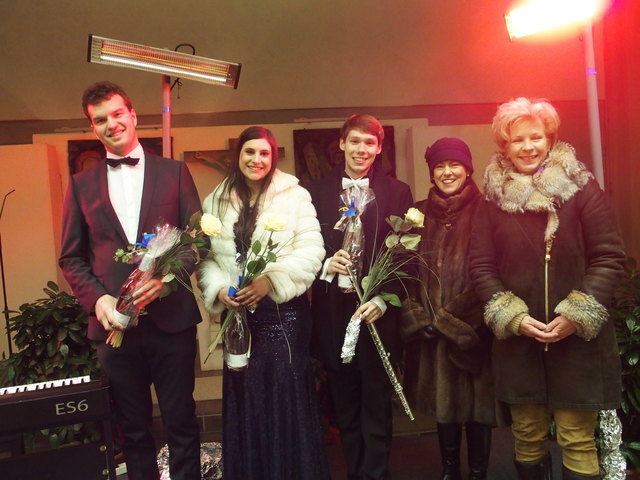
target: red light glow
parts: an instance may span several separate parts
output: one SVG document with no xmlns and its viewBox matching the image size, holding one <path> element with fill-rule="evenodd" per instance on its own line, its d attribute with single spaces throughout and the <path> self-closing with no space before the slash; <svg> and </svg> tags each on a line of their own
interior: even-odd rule
<svg viewBox="0 0 640 480">
<path fill-rule="evenodd" d="M 598 4 L 598 0 L 534 0 L 524 6 L 515 9 L 505 15 L 508 31 L 511 39 L 517 38 L 591 17 L 595 14 Z"/>
</svg>

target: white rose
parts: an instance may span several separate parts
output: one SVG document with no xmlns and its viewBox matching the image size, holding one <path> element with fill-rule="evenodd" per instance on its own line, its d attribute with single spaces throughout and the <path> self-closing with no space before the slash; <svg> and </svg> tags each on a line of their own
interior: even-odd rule
<svg viewBox="0 0 640 480">
<path fill-rule="evenodd" d="M 412 207 L 413 208 L 409 208 L 405 215 L 405 221 L 411 224 L 413 227 L 420 228 L 424 227 L 424 215 L 421 211 L 416 208 Z"/>
<path fill-rule="evenodd" d="M 265 229 L 268 231 L 275 232 L 284 230 L 285 226 L 284 220 L 277 215 L 271 214 L 267 216 L 265 223 Z"/>
<path fill-rule="evenodd" d="M 207 235 L 216 237 L 221 235 L 222 224 L 219 218 L 216 217 L 211 214 L 205 213 L 201 216 L 200 226 L 202 231 Z"/>
</svg>

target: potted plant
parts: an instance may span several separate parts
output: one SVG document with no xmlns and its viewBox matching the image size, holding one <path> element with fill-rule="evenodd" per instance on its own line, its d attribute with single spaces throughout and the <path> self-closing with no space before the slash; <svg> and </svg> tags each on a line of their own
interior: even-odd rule
<svg viewBox="0 0 640 480">
<path fill-rule="evenodd" d="M 640 469 L 640 274 L 634 259 L 629 258 L 625 270 L 625 276 L 617 292 L 612 312 L 615 323 L 617 340 L 620 352 L 622 373 L 622 396 L 621 407 L 618 411 L 618 415 L 622 424 L 622 444 L 619 449 L 627 461 L 629 469 Z"/>
<path fill-rule="evenodd" d="M 87 331 L 88 317 L 75 297 L 63 291 L 53 282 L 48 282 L 44 292 L 48 296 L 20 306 L 18 311 L 9 311 L 14 315 L 9 320 L 8 329 L 18 350 L 8 358 L 3 358 L 0 362 L 0 386 L 19 385 L 88 375 L 93 378 L 99 377 L 99 369 L 95 350 L 86 336 Z M 25 450 L 31 450 L 45 437 L 52 448 L 67 444 L 73 444 L 95 440 L 98 434 L 97 430 L 93 424 L 80 424 L 72 426 L 45 430 L 25 435 Z"/>
</svg>

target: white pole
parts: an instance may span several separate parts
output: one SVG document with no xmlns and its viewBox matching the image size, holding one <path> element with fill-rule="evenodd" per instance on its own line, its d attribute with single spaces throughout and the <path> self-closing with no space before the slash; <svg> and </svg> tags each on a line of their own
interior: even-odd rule
<svg viewBox="0 0 640 480">
<path fill-rule="evenodd" d="M 163 100 L 162 111 L 162 155 L 166 158 L 172 158 L 171 153 L 172 150 L 171 145 L 171 94 L 170 77 L 166 75 L 162 75 L 162 89 L 163 87 L 162 96 Z"/>
<path fill-rule="evenodd" d="M 593 173 L 601 188 L 605 190 L 601 135 L 596 75 L 595 60 L 592 25 L 591 19 L 585 20 L 584 37 L 585 67 L 587 94 L 587 100 L 590 140 L 593 162 Z"/>
</svg>

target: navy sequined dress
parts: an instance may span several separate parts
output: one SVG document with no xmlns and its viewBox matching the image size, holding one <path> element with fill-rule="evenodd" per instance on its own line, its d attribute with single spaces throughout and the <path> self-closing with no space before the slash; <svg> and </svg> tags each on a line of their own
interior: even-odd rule
<svg viewBox="0 0 640 480">
<path fill-rule="evenodd" d="M 324 480 L 330 478 L 322 440 L 322 435 L 309 352 L 311 318 L 308 300 L 306 294 L 278 306 L 267 296 L 261 300 L 254 314 L 246 312 L 251 334 L 251 355 L 247 368 L 241 371 L 231 371 L 224 367 L 223 388 L 223 480 Z"/>
</svg>

